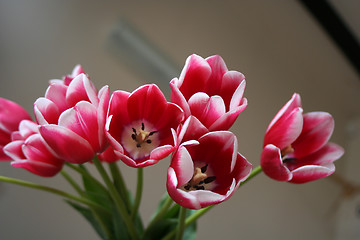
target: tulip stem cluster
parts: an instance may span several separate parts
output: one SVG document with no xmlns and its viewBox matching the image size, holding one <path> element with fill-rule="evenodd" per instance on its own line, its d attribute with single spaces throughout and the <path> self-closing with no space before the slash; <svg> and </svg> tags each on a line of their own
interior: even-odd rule
<svg viewBox="0 0 360 240">
<path fill-rule="evenodd" d="M 132 238 L 132 239 L 137 240 L 138 238 L 138 234 L 137 236 L 136 230 L 127 211 L 126 207 L 119 193 L 108 175 L 105 170 L 99 159 L 95 157 L 93 160 L 93 162 L 109 190 L 111 196 L 115 203 L 115 205 L 120 214 L 124 221 Z"/>
</svg>

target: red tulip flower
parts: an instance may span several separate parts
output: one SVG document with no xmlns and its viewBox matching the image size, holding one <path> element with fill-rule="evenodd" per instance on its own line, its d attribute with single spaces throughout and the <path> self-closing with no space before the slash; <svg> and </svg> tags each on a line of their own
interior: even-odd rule
<svg viewBox="0 0 360 240">
<path fill-rule="evenodd" d="M 57 174 L 63 167 L 64 161 L 59 158 L 46 143 L 38 132 L 38 125 L 34 122 L 28 120 L 24 120 L 20 123 L 18 131 L 13 132 L 12 137 L 12 141 L 4 147 L 4 151 L 12 160 L 11 165 L 15 167 L 23 168 L 33 173 L 43 177 L 51 177 Z"/>
<path fill-rule="evenodd" d="M 244 75 L 236 71 L 228 71 L 225 63 L 221 57 L 217 55 L 205 59 L 194 54 L 186 59 L 186 63 L 180 75 L 179 79 L 175 78 L 170 82 L 171 92 L 171 101 L 181 107 L 184 111 L 186 118 L 192 115 L 199 119 L 205 127 L 211 131 L 222 130 L 228 130 L 235 121 L 238 116 L 247 106 L 247 100 L 243 96 L 246 83 Z"/>
<path fill-rule="evenodd" d="M 334 128 L 334 121 L 331 115 L 325 112 L 314 112 L 302 114 L 301 102 L 299 94 L 294 94 L 290 101 L 279 111 L 269 125 L 266 131 L 264 141 L 264 148 L 261 157 L 261 165 L 265 174 L 274 179 L 280 181 L 288 181 L 294 183 L 303 183 L 311 181 L 331 175 L 336 170 L 333 162 L 342 156 L 344 151 L 341 147 L 333 143 L 328 143 Z"/>
<path fill-rule="evenodd" d="M 132 93 L 121 91 L 115 91 L 111 96 L 106 127 L 108 139 L 114 150 L 114 152 L 123 162 L 132 167 L 140 168 L 154 164 L 168 155 L 174 150 L 174 131 L 183 119 L 183 112 L 177 105 L 167 102 L 163 94 L 155 84 L 141 86 Z"/>
<path fill-rule="evenodd" d="M 3 147 L 11 141 L 11 135 L 13 132 L 18 130 L 19 123 L 23 120 L 31 120 L 31 118 L 27 112 L 27 111 L 17 104 L 9 100 L 0 97 L 0 161 L 6 161 L 12 159 L 3 152 Z"/>
<path fill-rule="evenodd" d="M 45 97 L 37 99 L 34 105 L 35 116 L 40 126 L 40 133 L 50 147 L 55 151 L 58 156 L 71 163 L 81 164 L 91 160 L 97 153 L 101 153 L 107 147 L 107 143 L 104 129 L 109 97 L 109 89 L 106 85 L 98 92 L 85 73 L 81 73 L 75 77 L 76 73 L 83 72 L 81 68 L 77 66 L 71 76 L 65 77 L 64 80 L 52 80 L 46 92 Z"/>
<path fill-rule="evenodd" d="M 195 132 L 199 125 L 199 121 L 191 117 L 185 122 L 180 134 L 181 138 L 189 140 L 182 143 L 172 157 L 171 164 L 168 169 L 167 178 L 167 190 L 171 198 L 177 203 L 184 207 L 192 209 L 198 209 L 223 202 L 230 197 L 239 186 L 249 175 L 252 169 L 252 165 L 237 151 L 238 145 L 236 137 L 233 133 L 226 131 L 209 132 L 197 138 L 201 133 Z M 199 127 L 201 132 L 207 131 L 203 127 Z M 192 135 L 197 139 L 190 140 Z"/>
</svg>

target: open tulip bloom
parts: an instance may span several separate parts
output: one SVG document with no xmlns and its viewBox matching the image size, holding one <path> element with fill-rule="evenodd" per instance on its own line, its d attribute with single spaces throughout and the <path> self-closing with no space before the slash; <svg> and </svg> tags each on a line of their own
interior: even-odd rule
<svg viewBox="0 0 360 240">
<path fill-rule="evenodd" d="M 334 128 L 334 121 L 331 115 L 325 112 L 314 112 L 303 114 L 299 94 L 294 94 L 290 101 L 278 112 L 267 128 L 264 139 L 264 148 L 261 157 L 261 165 L 265 174 L 274 179 L 280 181 L 288 181 L 294 183 L 303 183 L 325 177 L 330 175 L 336 170 L 333 162 L 342 156 L 344 151 L 341 147 L 333 143 L 328 143 Z"/>
<path fill-rule="evenodd" d="M 179 77 L 170 80 L 171 98 L 169 103 L 159 88 L 154 84 L 142 85 L 132 92 L 117 90 L 111 94 L 108 85 L 98 91 L 80 65 L 76 66 L 71 74 L 60 79 L 50 80 L 45 96 L 37 99 L 34 104 L 35 122 L 21 106 L 9 100 L 0 98 L 0 161 L 11 161 L 12 166 L 24 169 L 41 177 L 52 177 L 60 173 L 74 189 L 77 194 L 68 193 L 55 188 L 0 175 L 0 181 L 16 184 L 49 192 L 64 197 L 70 205 L 88 220 L 102 239 L 174 239 L 181 240 L 185 234 L 188 239 L 195 239 L 196 221 L 214 206 L 230 198 L 243 184 L 262 171 L 272 179 L 294 183 L 304 183 L 331 175 L 336 170 L 333 162 L 343 156 L 344 150 L 336 144 L 328 142 L 334 129 L 334 121 L 330 113 L 320 112 L 303 113 L 299 94 L 295 94 L 275 116 L 266 129 L 259 167 L 254 168 L 239 151 L 237 137 L 229 130 L 247 104 L 247 99 L 243 97 L 246 83 L 244 75 L 238 71 L 228 70 L 223 59 L 217 55 L 206 58 L 193 54 L 189 56 Z M 138 212 L 142 197 L 144 168 L 156 164 L 161 160 L 168 162 L 168 169 L 163 171 L 167 190 L 149 224 L 145 227 Z M 137 187 L 133 197 L 126 185 L 118 165 L 123 163 L 137 170 Z M 67 171 L 66 167 L 81 175 L 81 183 L 77 182 Z M 93 176 L 87 166 L 94 166 L 100 174 L 102 181 Z M 109 173 L 104 167 L 109 166 Z"/>
</svg>

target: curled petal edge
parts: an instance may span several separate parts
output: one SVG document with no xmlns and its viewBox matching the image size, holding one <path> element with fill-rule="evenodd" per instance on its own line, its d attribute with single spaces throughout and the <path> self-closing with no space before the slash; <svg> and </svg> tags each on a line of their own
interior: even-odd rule
<svg viewBox="0 0 360 240">
<path fill-rule="evenodd" d="M 280 149 L 275 146 L 271 144 L 265 146 L 262 152 L 261 157 L 261 166 L 264 173 L 269 177 L 275 180 L 280 181 L 289 181 L 293 178 L 291 171 L 283 164 L 281 156 L 281 153 Z"/>
</svg>

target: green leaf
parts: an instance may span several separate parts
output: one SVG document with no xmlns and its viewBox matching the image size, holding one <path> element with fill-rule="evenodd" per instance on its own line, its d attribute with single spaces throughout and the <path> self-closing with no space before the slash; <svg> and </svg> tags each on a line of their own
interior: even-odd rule
<svg viewBox="0 0 360 240">
<path fill-rule="evenodd" d="M 98 203 L 99 204 L 105 208 L 110 211 L 112 210 L 113 203 L 112 199 L 108 190 L 95 179 L 88 178 L 83 176 L 83 183 L 87 197 L 94 202 Z"/>
<path fill-rule="evenodd" d="M 196 238 L 197 227 L 197 223 L 195 220 L 195 222 L 191 224 L 187 227 L 186 228 L 184 231 L 183 239 L 190 240 L 195 240 Z"/>
<path fill-rule="evenodd" d="M 169 232 L 177 226 L 178 220 L 174 218 L 170 218 L 172 219 L 162 219 L 158 221 L 150 228 L 149 228 L 146 230 L 142 239 L 145 240 L 161 239 Z"/>
<path fill-rule="evenodd" d="M 112 222 L 114 231 L 115 239 L 122 240 L 131 240 L 131 237 L 128 232 L 127 229 L 126 225 L 123 220 L 121 216 L 118 214 L 117 213 L 115 206 L 113 206 L 113 215 Z"/>
<path fill-rule="evenodd" d="M 157 215 L 162 208 L 169 196 L 168 193 L 165 193 L 160 200 L 156 210 L 154 211 L 153 216 L 153 217 Z"/>
<path fill-rule="evenodd" d="M 178 225 L 178 217 L 180 210 L 180 205 L 176 204 L 171 208 L 169 210 L 164 216 L 164 217 L 149 228 L 146 229 L 143 238 L 144 240 L 161 239 L 166 236 L 169 232 L 175 229 Z M 185 228 L 184 232 L 183 239 L 190 240 L 195 240 L 196 238 L 197 225 L 196 221 Z M 195 212 L 195 210 L 190 210 L 190 208 L 187 212 L 187 218 Z"/>
<path fill-rule="evenodd" d="M 103 230 L 97 220 L 93 214 L 91 210 L 76 203 L 69 201 L 66 200 L 67 203 L 77 211 L 91 224 L 94 229 L 103 240 L 111 240 L 113 239 L 112 236 L 107 237 L 107 235 Z"/>
</svg>

